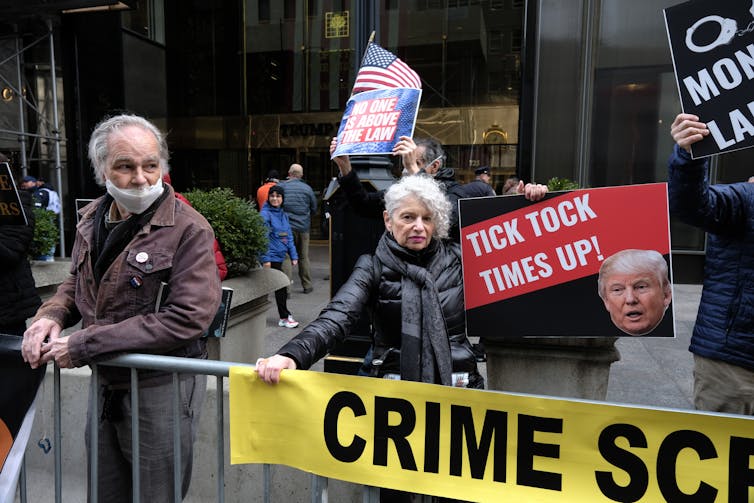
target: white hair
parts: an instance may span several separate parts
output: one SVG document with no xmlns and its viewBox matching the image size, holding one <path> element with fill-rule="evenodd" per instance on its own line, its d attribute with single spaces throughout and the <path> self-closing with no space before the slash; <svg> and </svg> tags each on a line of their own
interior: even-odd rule
<svg viewBox="0 0 754 503">
<path fill-rule="evenodd" d="M 109 140 L 111 135 L 124 127 L 133 126 L 139 127 L 153 134 L 157 140 L 159 151 L 160 163 L 163 175 L 169 173 L 169 153 L 165 136 L 156 126 L 146 119 L 136 115 L 123 114 L 107 118 L 97 125 L 92 133 L 88 147 L 88 155 L 93 167 L 96 181 L 101 186 L 105 186 L 107 167 L 107 159 L 109 155 Z"/>
<path fill-rule="evenodd" d="M 405 198 L 411 196 L 415 197 L 428 209 L 435 224 L 435 236 L 441 239 L 447 238 L 450 224 L 450 217 L 451 205 L 438 182 L 426 175 L 414 175 L 404 177 L 390 187 L 386 192 L 384 197 L 387 214 L 392 218 L 394 212 L 402 205 Z"/>
<path fill-rule="evenodd" d="M 598 280 L 598 292 L 603 301 L 605 298 L 605 281 L 607 277 L 615 273 L 622 274 L 638 274 L 646 272 L 652 272 L 656 275 L 660 284 L 667 291 L 670 287 L 667 262 L 657 250 L 626 249 L 615 253 L 606 259 L 602 264 L 599 271 Z"/>
</svg>

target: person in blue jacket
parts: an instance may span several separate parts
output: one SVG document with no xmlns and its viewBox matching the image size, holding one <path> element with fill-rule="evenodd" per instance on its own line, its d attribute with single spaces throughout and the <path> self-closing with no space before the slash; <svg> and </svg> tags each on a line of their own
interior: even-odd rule
<svg viewBox="0 0 754 503">
<path fill-rule="evenodd" d="M 274 185 L 269 190 L 267 201 L 262 208 L 260 213 L 267 225 L 269 245 L 268 249 L 261 259 L 262 265 L 282 271 L 282 263 L 289 254 L 294 267 L 298 262 L 298 255 L 294 242 L 292 229 L 287 215 L 283 209 L 284 191 L 282 185 Z M 289 328 L 296 328 L 299 324 L 292 316 L 287 307 L 287 295 L 286 286 L 275 291 L 275 297 L 280 320 L 279 326 Z"/>
<path fill-rule="evenodd" d="M 689 350 L 694 354 L 694 403 L 695 409 L 748 415 L 754 415 L 754 289 L 751 284 L 754 273 L 754 184 L 745 182 L 722 185 L 709 185 L 708 158 L 691 159 L 690 146 L 711 134 L 706 124 L 695 115 L 682 113 L 677 116 L 671 127 L 671 134 L 676 144 L 669 161 L 668 183 L 670 212 L 683 221 L 708 232 L 702 294 Z"/>
</svg>

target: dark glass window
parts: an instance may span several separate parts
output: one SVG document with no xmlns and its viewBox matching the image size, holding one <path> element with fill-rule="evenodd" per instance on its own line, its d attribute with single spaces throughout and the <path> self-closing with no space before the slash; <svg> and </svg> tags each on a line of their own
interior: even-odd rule
<svg viewBox="0 0 754 503">
<path fill-rule="evenodd" d="M 258 18 L 260 22 L 269 22 L 271 18 L 270 5 L 270 0 L 258 0 Z"/>
</svg>

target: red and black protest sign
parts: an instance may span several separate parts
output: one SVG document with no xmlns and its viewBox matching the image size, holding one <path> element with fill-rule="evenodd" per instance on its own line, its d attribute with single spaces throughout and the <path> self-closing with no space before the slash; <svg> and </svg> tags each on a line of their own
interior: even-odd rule
<svg viewBox="0 0 754 503">
<path fill-rule="evenodd" d="M 469 335 L 493 338 L 516 336 L 623 336 L 628 334 L 616 327 L 598 293 L 597 278 L 603 261 L 617 252 L 628 249 L 653 250 L 661 254 L 669 271 L 670 239 L 666 183 L 660 183 L 551 193 L 538 203 L 529 202 L 522 196 L 502 196 L 491 198 L 461 199 L 459 203 L 467 326 Z M 649 336 L 674 336 L 672 309 L 666 307 L 660 322 Z"/>
<path fill-rule="evenodd" d="M 708 0 L 693 0 L 665 9 L 665 20 L 683 112 L 696 115 L 708 126 L 710 134 L 701 141 L 691 146 L 693 158 L 754 146 L 754 35 L 754 7 L 751 2 L 724 2 Z"/>
</svg>

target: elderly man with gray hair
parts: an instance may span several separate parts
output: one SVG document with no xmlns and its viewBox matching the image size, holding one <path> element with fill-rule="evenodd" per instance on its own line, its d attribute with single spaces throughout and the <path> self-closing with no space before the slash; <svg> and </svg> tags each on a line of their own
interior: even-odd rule
<svg viewBox="0 0 754 503">
<path fill-rule="evenodd" d="M 102 121 L 93 131 L 89 144 L 89 155 L 97 182 L 108 192 L 82 209 L 73 247 L 70 273 L 55 294 L 39 308 L 22 342 L 22 356 L 34 369 L 54 360 L 63 369 L 97 363 L 124 352 L 147 353 L 194 358 L 207 358 L 205 339 L 201 338 L 215 315 L 220 302 L 221 287 L 213 250 L 214 232 L 206 220 L 190 206 L 177 199 L 171 186 L 162 184 L 162 176 L 167 172 L 168 150 L 164 135 L 149 121 L 136 115 L 119 115 Z M 176 501 L 173 477 L 173 430 L 180 430 L 182 488 L 178 489 L 182 498 L 187 494 L 192 470 L 192 449 L 205 393 L 206 376 L 180 374 L 178 403 L 182 412 L 176 425 L 167 410 L 174 399 L 172 374 L 158 371 L 139 371 L 138 376 L 140 472 L 140 494 L 132 496 L 131 403 L 130 369 L 100 366 L 98 387 L 90 386 L 90 398 L 97 394 L 99 410 L 89 410 L 86 439 L 89 444 L 91 418 L 96 419 L 98 438 L 98 459 L 87 460 L 98 465 L 98 500 L 111 502 L 150 501 Z M 81 328 L 63 337 L 61 331 L 81 321 Z"/>
<path fill-rule="evenodd" d="M 667 263 L 662 255 L 654 250 L 625 249 L 610 256 L 601 265 L 598 278 L 598 292 L 614 324 L 622 331 L 633 336 L 647 335 L 657 327 L 663 318 L 664 314 L 672 299 L 672 294 Z"/>
</svg>

